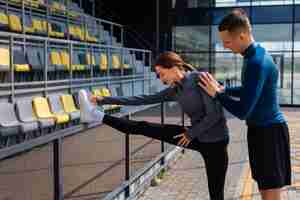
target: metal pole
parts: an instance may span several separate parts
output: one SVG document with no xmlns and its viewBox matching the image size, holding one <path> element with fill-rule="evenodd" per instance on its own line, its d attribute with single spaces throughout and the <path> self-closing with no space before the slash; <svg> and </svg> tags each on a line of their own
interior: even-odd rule
<svg viewBox="0 0 300 200">
<path fill-rule="evenodd" d="M 164 102 L 162 102 L 161 105 L 161 124 L 164 124 L 165 120 L 165 109 Z M 161 153 L 164 153 L 165 151 L 165 146 L 163 141 L 161 141 Z M 164 165 L 165 162 L 164 157 L 161 161 L 161 165 Z"/>
<path fill-rule="evenodd" d="M 160 10 L 159 5 L 159 0 L 156 0 L 156 56 L 158 56 L 159 52 L 159 34 L 160 36 L 159 31 L 160 31 L 159 28 L 159 23 L 160 19 L 159 10 Z"/>
<path fill-rule="evenodd" d="M 53 141 L 53 168 L 54 174 L 53 172 L 54 178 L 54 200 L 63 200 L 63 179 L 61 166 L 62 162 L 62 153 L 61 155 L 62 147 L 62 143 L 60 138 Z"/>
<path fill-rule="evenodd" d="M 130 141 L 129 134 L 125 134 L 125 181 L 128 181 L 130 178 Z M 125 196 L 129 198 L 130 192 L 129 186 L 128 186 L 125 191 Z M 127 115 L 126 118 L 130 119 L 130 115 Z"/>
<path fill-rule="evenodd" d="M 295 51 L 294 51 L 295 35 L 295 21 L 296 23 L 295 18 L 295 0 L 293 0 L 293 4 L 292 7 L 293 5 L 292 16 L 293 17 L 292 20 L 293 20 L 292 23 L 292 51 L 291 66 L 292 66 L 291 73 L 292 80 L 291 81 L 291 105 L 295 104 L 294 103 L 294 70 L 295 64 L 294 66 L 294 61 L 295 55 L 294 57 Z"/>
</svg>

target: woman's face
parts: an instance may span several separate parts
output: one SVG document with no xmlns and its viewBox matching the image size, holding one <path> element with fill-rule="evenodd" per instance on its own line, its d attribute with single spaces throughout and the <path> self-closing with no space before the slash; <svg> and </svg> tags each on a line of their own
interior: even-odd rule
<svg viewBox="0 0 300 200">
<path fill-rule="evenodd" d="M 155 70 L 158 77 L 162 82 L 163 83 L 169 85 L 171 85 L 175 83 L 176 81 L 176 72 L 175 74 L 176 67 L 173 67 L 169 69 L 161 67 L 162 66 L 155 66 Z"/>
</svg>

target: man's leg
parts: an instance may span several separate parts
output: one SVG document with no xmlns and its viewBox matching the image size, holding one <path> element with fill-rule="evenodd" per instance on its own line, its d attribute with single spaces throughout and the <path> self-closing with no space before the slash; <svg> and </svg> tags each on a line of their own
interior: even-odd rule
<svg viewBox="0 0 300 200">
<path fill-rule="evenodd" d="M 270 127 L 263 128 L 261 127 L 248 127 L 248 145 L 249 159 L 253 178 L 257 181 L 258 187 L 263 200 L 280 200 L 284 199 L 284 192 L 283 188 L 287 185 L 291 185 L 291 174 L 290 151 L 289 138 L 288 127 L 284 124 L 275 124 Z"/>
<path fill-rule="evenodd" d="M 260 194 L 261 194 L 263 200 L 285 200 L 284 193 L 286 192 L 282 189 L 280 188 L 278 189 L 272 189 L 264 190 L 260 190 Z"/>
</svg>

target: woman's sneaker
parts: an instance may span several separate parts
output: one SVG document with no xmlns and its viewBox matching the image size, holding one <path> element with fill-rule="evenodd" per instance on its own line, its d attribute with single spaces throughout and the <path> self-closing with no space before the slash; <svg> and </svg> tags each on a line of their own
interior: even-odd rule
<svg viewBox="0 0 300 200">
<path fill-rule="evenodd" d="M 103 118 L 104 116 L 104 112 L 101 110 L 89 100 L 89 97 L 87 91 L 83 89 L 82 88 L 79 92 L 80 113 L 80 119 L 81 123 L 89 123 L 98 122 L 102 123 Z"/>
</svg>

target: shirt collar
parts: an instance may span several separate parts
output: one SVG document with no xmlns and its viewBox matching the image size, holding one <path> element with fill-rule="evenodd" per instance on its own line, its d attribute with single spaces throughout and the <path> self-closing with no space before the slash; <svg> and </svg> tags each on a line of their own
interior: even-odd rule
<svg viewBox="0 0 300 200">
<path fill-rule="evenodd" d="M 257 46 L 258 45 L 254 42 L 250 44 L 243 53 L 241 53 L 244 58 L 248 58 L 252 56 L 255 52 L 255 50 Z"/>
</svg>

